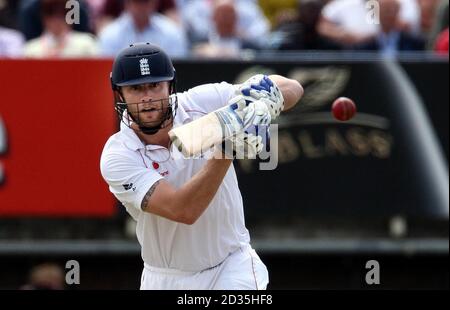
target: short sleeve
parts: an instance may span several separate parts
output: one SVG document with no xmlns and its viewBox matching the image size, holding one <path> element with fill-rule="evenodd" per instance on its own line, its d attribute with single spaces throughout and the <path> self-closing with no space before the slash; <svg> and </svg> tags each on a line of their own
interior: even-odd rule
<svg viewBox="0 0 450 310">
<path fill-rule="evenodd" d="M 141 203 L 145 195 L 151 187 L 158 181 L 163 178 L 160 174 L 143 166 L 140 166 L 138 161 L 130 156 L 119 154 L 107 154 L 101 158 L 101 173 L 103 177 L 108 184 L 110 190 L 119 201 L 126 207 L 132 207 L 138 210 L 141 210 Z"/>
<path fill-rule="evenodd" d="M 225 82 L 214 84 L 206 84 L 199 86 L 193 88 L 181 94 L 182 100 L 179 100 L 186 112 L 201 112 L 205 114 L 212 112 L 228 104 L 229 100 L 233 97 L 236 90 L 236 86 Z"/>
</svg>

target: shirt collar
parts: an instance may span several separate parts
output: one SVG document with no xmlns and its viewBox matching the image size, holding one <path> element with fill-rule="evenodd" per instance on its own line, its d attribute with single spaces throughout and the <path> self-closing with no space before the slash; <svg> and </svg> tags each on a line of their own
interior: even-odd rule
<svg viewBox="0 0 450 310">
<path fill-rule="evenodd" d="M 120 125 L 120 133 L 123 138 L 124 144 L 126 147 L 133 151 L 146 148 L 145 147 L 143 143 L 134 131 L 134 130 L 128 127 L 125 123 L 121 122 Z"/>
</svg>

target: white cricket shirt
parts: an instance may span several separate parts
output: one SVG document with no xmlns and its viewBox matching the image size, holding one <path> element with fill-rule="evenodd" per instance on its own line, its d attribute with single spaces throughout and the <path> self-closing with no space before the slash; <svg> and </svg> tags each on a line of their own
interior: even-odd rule
<svg viewBox="0 0 450 310">
<path fill-rule="evenodd" d="M 142 257 L 145 263 L 151 266 L 189 271 L 199 271 L 216 266 L 242 245 L 249 243 L 250 239 L 244 220 L 243 203 L 234 167 L 230 167 L 215 196 L 208 207 L 198 220 L 192 225 L 181 224 L 141 210 L 142 198 L 156 181 L 163 179 L 176 188 L 180 187 L 191 179 L 206 163 L 206 159 L 181 159 L 181 155 L 175 147 L 171 147 L 172 157 L 167 148 L 156 145 L 144 145 L 133 130 L 122 124 L 120 131 L 109 138 L 104 148 L 101 158 L 101 174 L 109 185 L 109 189 L 125 207 L 128 212 L 137 222 L 136 235 L 142 247 Z M 234 86 L 227 83 L 201 85 L 178 95 L 178 107 L 174 123 L 174 127 L 184 124 L 226 105 L 234 92 Z"/>
</svg>

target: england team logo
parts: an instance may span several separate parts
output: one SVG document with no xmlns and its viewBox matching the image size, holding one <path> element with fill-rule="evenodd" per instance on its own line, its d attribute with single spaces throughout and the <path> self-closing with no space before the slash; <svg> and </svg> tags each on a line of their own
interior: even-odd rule
<svg viewBox="0 0 450 310">
<path fill-rule="evenodd" d="M 140 60 L 140 65 L 141 75 L 150 75 L 150 70 L 149 66 L 148 59 L 144 58 Z"/>
</svg>

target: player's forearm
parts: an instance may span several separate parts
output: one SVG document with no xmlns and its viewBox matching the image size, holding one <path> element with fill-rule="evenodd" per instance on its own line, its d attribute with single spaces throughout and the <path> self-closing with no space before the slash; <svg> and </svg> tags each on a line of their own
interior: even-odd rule
<svg viewBox="0 0 450 310">
<path fill-rule="evenodd" d="M 294 107 L 299 101 L 303 95 L 304 91 L 303 88 L 299 82 L 295 80 L 286 78 L 282 76 L 278 75 L 272 75 L 268 77 L 272 80 L 272 81 L 276 83 L 282 94 L 284 99 L 284 112 Z"/>
<path fill-rule="evenodd" d="M 196 221 L 207 208 L 217 192 L 233 160 L 223 159 L 210 159 L 202 169 L 188 182 L 181 187 L 176 193 L 177 204 L 183 209 L 182 212 L 185 223 L 192 224 Z"/>
</svg>

